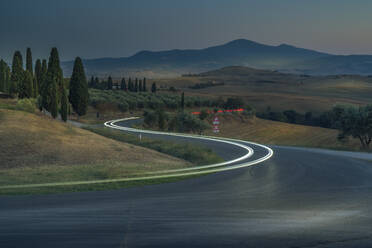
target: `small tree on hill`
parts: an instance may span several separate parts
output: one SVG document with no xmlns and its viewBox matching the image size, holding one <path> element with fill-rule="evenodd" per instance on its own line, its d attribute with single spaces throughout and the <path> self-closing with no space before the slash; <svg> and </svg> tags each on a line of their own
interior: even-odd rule
<svg viewBox="0 0 372 248">
<path fill-rule="evenodd" d="M 94 81 L 95 83 L 94 78 L 92 75 L 91 78 L 88 84 L 89 89 L 90 88 L 94 88 Z"/>
<path fill-rule="evenodd" d="M 113 88 L 113 81 L 110 75 L 108 78 L 107 86 L 109 90 L 112 90 Z"/>
<path fill-rule="evenodd" d="M 152 85 L 151 90 L 152 93 L 156 93 L 157 89 L 155 81 Z"/>
<path fill-rule="evenodd" d="M 96 77 L 94 81 L 94 88 L 99 88 L 100 86 L 100 82 L 98 77 Z"/>
<path fill-rule="evenodd" d="M 126 78 L 122 78 L 121 83 L 121 90 L 126 91 L 127 91 L 127 87 L 125 79 Z"/>
<path fill-rule="evenodd" d="M 134 92 L 138 92 L 138 79 L 137 78 L 135 79 Z"/>
<path fill-rule="evenodd" d="M 368 149 L 372 140 L 372 105 L 362 106 L 364 107 L 348 106 L 338 105 L 333 108 L 334 124 L 340 132 L 338 138 L 341 140 L 349 136 L 359 139 L 363 148 Z"/>
<path fill-rule="evenodd" d="M 143 89 L 142 86 L 143 88 L 142 84 L 142 80 L 139 80 L 139 84 L 138 89 L 139 92 L 142 92 Z"/>
<path fill-rule="evenodd" d="M 181 108 L 183 112 L 184 110 L 185 103 L 184 96 L 184 92 L 182 92 L 181 101 Z"/>
<path fill-rule="evenodd" d="M 133 84 L 131 78 L 129 78 L 128 81 L 128 89 L 131 93 L 132 92 L 134 87 L 133 88 Z"/>
<path fill-rule="evenodd" d="M 143 90 L 141 91 L 146 92 L 147 91 L 146 84 L 146 78 L 144 78 L 143 81 Z"/>
</svg>

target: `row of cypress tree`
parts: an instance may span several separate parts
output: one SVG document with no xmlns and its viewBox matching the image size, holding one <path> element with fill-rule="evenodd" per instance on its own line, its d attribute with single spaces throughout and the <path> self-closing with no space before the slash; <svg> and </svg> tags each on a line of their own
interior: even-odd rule
<svg viewBox="0 0 372 248">
<path fill-rule="evenodd" d="M 20 50 L 14 53 L 11 70 L 7 64 L 2 59 L 0 62 L 0 91 L 10 94 L 19 98 L 37 98 L 40 110 L 44 109 L 50 112 L 53 118 L 57 118 L 59 111 L 62 119 L 66 122 L 71 103 L 71 105 L 74 111 L 80 116 L 85 114 L 87 109 L 89 99 L 88 86 L 82 61 L 78 56 L 75 60 L 73 72 L 70 80 L 69 87 L 69 93 L 67 93 L 67 89 L 60 64 L 58 50 L 54 47 L 50 52 L 49 61 L 37 59 L 35 65 L 35 70 L 33 70 L 33 63 L 31 49 L 27 47 L 26 56 L 26 68 L 24 71 L 22 56 Z"/>
<path fill-rule="evenodd" d="M 98 77 L 93 78 L 95 77 L 92 76 L 88 84 L 89 87 L 98 89 L 111 90 L 115 88 L 118 89 L 125 91 L 134 92 L 147 92 L 146 79 L 147 78 L 143 78 L 143 80 L 136 78 L 135 77 L 134 82 L 132 80 L 129 76 L 128 80 L 128 84 L 125 78 L 122 78 L 121 82 L 115 84 L 111 76 L 109 76 L 107 80 L 104 80 L 100 81 Z M 151 88 L 151 92 L 155 93 L 157 89 L 156 84 L 154 81 Z"/>
<path fill-rule="evenodd" d="M 147 92 L 146 79 L 145 77 L 142 82 L 141 78 L 139 81 L 136 77 L 133 83 L 131 78 L 128 78 L 128 85 L 124 77 L 121 81 L 120 84 L 120 89 L 125 91 L 136 92 Z"/>
</svg>

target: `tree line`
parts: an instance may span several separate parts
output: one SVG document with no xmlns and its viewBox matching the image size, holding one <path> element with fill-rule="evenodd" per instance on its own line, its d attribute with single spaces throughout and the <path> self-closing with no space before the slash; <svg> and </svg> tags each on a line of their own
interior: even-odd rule
<svg viewBox="0 0 372 248">
<path fill-rule="evenodd" d="M 131 92 L 148 92 L 146 78 L 140 79 L 136 78 L 133 80 L 129 77 L 128 79 L 122 78 L 120 82 L 114 82 L 111 76 L 109 76 L 106 81 L 105 79 L 101 80 L 97 77 L 92 76 L 89 82 L 88 83 L 88 87 L 91 88 L 103 90 L 114 90 L 114 89 L 126 91 Z M 151 86 L 151 91 L 152 93 L 156 93 L 157 89 L 156 82 L 153 82 Z"/>
<path fill-rule="evenodd" d="M 349 137 L 358 138 L 363 149 L 369 149 L 372 138 L 372 105 L 361 106 L 347 105 L 336 105 L 330 110 L 316 116 L 311 113 L 313 112 L 307 112 L 304 114 L 299 113 L 294 110 L 286 110 L 282 112 L 273 112 L 269 106 L 265 112 L 260 112 L 256 113 L 256 117 L 277 121 L 303 125 L 317 126 L 327 128 L 335 129 L 339 130 L 339 134 L 338 139 L 341 141 L 345 141 Z"/>
<path fill-rule="evenodd" d="M 191 114 L 181 111 L 177 113 L 170 113 L 166 112 L 162 109 L 154 110 L 144 110 L 144 124 L 149 127 L 154 128 L 161 130 L 173 131 L 180 132 L 190 132 L 202 134 L 202 132 L 208 128 L 208 124 L 204 122 L 201 118 L 197 118 L 197 117 Z"/>
<path fill-rule="evenodd" d="M 186 107 L 188 108 L 199 107 L 218 108 L 231 109 L 241 108 L 245 107 L 244 102 L 239 98 L 228 98 L 225 100 L 222 98 L 207 98 L 196 96 L 187 96 L 175 94 L 169 94 L 163 93 L 159 94 L 155 94 L 148 92 L 133 92 L 118 90 L 104 90 L 90 89 L 90 104 L 95 108 L 100 108 L 100 106 L 107 106 L 107 104 L 113 105 L 123 112 L 147 108 L 155 110 L 164 108 L 172 110 L 175 110 Z"/>
<path fill-rule="evenodd" d="M 291 109 L 282 111 L 283 112 L 277 111 L 273 111 L 269 105 L 265 111 L 256 113 L 256 116 L 260 118 L 294 124 L 313 126 L 336 129 L 338 128 L 335 125 L 335 118 L 333 110 L 327 111 L 320 114 L 314 114 L 309 111 L 303 114 Z"/>
<path fill-rule="evenodd" d="M 210 87 L 221 86 L 225 85 L 224 84 L 224 82 L 219 82 L 219 83 L 217 82 L 209 81 L 205 83 L 197 83 L 191 86 L 188 87 L 191 89 L 202 89 Z"/>
<path fill-rule="evenodd" d="M 40 110 L 46 110 L 50 112 L 53 118 L 57 117 L 59 112 L 63 121 L 66 121 L 71 108 L 80 116 L 85 114 L 89 103 L 89 97 L 88 86 L 83 65 L 81 58 L 76 57 L 72 75 L 68 84 L 66 84 L 64 79 L 57 48 L 53 47 L 51 50 L 48 63 L 46 59 L 37 59 L 35 63 L 35 69 L 33 62 L 31 49 L 27 47 L 26 56 L 26 65 L 24 70 L 22 55 L 20 51 L 16 51 L 13 56 L 11 69 L 4 60 L 0 60 L 0 91 L 21 99 L 28 98 L 36 98 Z"/>
</svg>

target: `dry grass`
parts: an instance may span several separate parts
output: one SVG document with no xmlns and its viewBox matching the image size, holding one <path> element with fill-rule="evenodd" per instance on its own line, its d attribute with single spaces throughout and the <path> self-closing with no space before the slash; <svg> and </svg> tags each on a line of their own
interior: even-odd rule
<svg viewBox="0 0 372 248">
<path fill-rule="evenodd" d="M 206 97 L 211 96 L 220 96 L 225 97 L 238 96 L 244 98 L 246 102 L 255 108 L 259 111 L 263 111 L 269 106 L 276 111 L 281 111 L 291 109 L 304 113 L 310 111 L 314 113 L 318 113 L 326 111 L 332 108 L 332 106 L 338 103 L 371 104 L 372 86 L 372 78 L 354 75 L 349 75 L 301 77 L 300 75 L 283 74 L 241 67 L 230 67 L 207 73 L 203 76 L 187 77 L 160 80 L 159 83 L 168 87 L 173 86 L 185 92 L 189 95 L 198 95 Z M 187 88 L 196 83 L 204 83 L 209 81 L 222 82 L 226 85 L 194 90 Z"/>
<path fill-rule="evenodd" d="M 148 149 L 115 141 L 107 138 L 46 117 L 18 111 L 0 109 L 0 185 L 11 181 L 20 183 L 31 182 L 43 182 L 67 180 L 99 179 L 125 176 L 144 172 L 189 166 L 188 162 Z"/>
<path fill-rule="evenodd" d="M 235 138 L 252 141 L 265 144 L 285 145 L 294 146 L 312 147 L 327 148 L 349 150 L 360 150 L 360 145 L 358 141 L 354 139 L 352 139 L 345 143 L 340 142 L 337 140 L 338 130 L 291 124 L 260 119 L 258 118 L 248 119 L 238 115 L 225 114 L 219 117 L 221 123 L 220 128 L 221 132 L 218 134 L 214 134 L 211 129 L 206 133 L 210 135 Z"/>
</svg>

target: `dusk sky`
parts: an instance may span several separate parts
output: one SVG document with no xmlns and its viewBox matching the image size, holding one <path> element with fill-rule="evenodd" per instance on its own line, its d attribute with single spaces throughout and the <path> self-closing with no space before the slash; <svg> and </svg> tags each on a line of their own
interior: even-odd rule
<svg viewBox="0 0 372 248">
<path fill-rule="evenodd" d="M 14 51 L 18 49 L 24 54 L 27 46 L 32 48 L 34 57 L 47 57 L 51 46 L 57 46 L 62 60 L 69 60 L 77 56 L 85 58 L 130 56 L 141 50 L 158 50 L 196 48 L 203 48 L 224 43 L 239 38 L 243 38 L 271 45 L 285 43 L 297 46 L 337 54 L 372 54 L 372 1 L 365 0 L 246 0 L 91 0 L 0 0 L 0 57 L 10 61 Z"/>
</svg>

